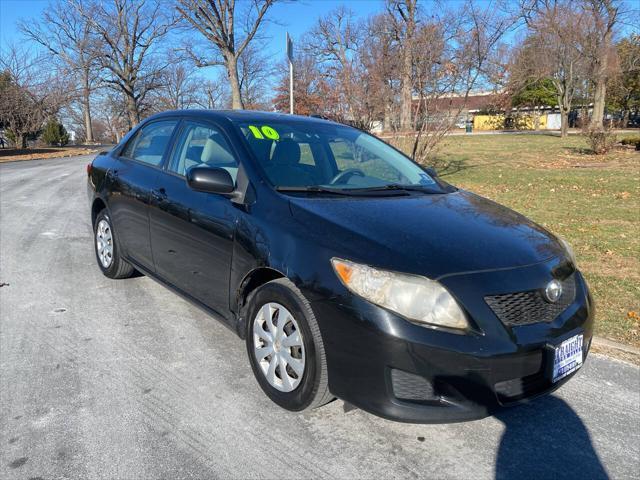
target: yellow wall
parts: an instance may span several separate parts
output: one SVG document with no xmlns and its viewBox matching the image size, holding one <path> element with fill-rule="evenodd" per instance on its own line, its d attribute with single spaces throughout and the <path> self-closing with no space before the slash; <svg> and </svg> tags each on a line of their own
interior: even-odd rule
<svg viewBox="0 0 640 480">
<path fill-rule="evenodd" d="M 505 128 L 505 116 L 502 114 L 496 114 L 494 115 L 475 115 L 473 121 L 473 126 L 474 130 L 500 130 Z M 513 124 L 515 129 L 520 130 L 533 130 L 535 125 L 534 120 L 534 116 L 531 114 L 525 114 L 513 117 Z M 539 129 L 546 129 L 547 119 L 546 113 L 539 116 Z"/>
<path fill-rule="evenodd" d="M 496 115 L 475 115 L 473 121 L 473 130 L 500 130 L 504 128 L 504 115 L 500 114 Z"/>
<path fill-rule="evenodd" d="M 525 114 L 514 118 L 516 119 L 514 120 L 515 128 L 521 130 L 535 130 L 535 119 L 534 115 L 530 114 Z M 539 116 L 539 122 L 538 129 L 546 129 L 546 122 L 547 118 L 546 114 Z"/>
</svg>

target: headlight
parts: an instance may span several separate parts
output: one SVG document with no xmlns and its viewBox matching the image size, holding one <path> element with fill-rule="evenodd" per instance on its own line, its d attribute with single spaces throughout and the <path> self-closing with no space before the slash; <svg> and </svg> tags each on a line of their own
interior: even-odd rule
<svg viewBox="0 0 640 480">
<path fill-rule="evenodd" d="M 577 264 L 575 255 L 574 251 L 572 247 L 564 238 L 560 237 L 558 237 L 565 250 L 567 257 L 576 268 Z"/>
<path fill-rule="evenodd" d="M 398 313 L 414 322 L 459 329 L 464 329 L 469 327 L 468 321 L 458 304 L 445 288 L 437 282 L 421 276 L 397 273 L 382 270 L 344 260 L 333 258 L 331 262 L 336 273 L 341 281 L 349 290 L 373 303 Z"/>
</svg>

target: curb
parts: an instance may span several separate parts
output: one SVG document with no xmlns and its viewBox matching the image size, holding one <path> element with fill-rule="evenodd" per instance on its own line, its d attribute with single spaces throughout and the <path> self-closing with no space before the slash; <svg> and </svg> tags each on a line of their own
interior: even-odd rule
<svg viewBox="0 0 640 480">
<path fill-rule="evenodd" d="M 618 350 L 631 354 L 640 356 L 640 349 L 635 347 L 617 342 L 604 338 L 596 336 L 593 336 L 592 341 L 594 345 Z"/>
</svg>

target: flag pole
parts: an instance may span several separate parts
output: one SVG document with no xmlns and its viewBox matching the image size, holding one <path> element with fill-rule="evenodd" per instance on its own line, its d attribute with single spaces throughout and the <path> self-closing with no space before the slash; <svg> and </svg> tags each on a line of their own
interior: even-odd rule
<svg viewBox="0 0 640 480">
<path fill-rule="evenodd" d="M 293 42 L 287 31 L 286 36 L 286 51 L 289 63 L 289 92 L 290 114 L 294 114 L 294 96 L 293 87 L 294 89 L 293 80 Z"/>
</svg>

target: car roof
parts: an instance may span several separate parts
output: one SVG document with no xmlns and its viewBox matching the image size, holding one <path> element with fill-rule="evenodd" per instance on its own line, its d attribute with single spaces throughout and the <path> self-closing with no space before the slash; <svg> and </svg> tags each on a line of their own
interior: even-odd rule
<svg viewBox="0 0 640 480">
<path fill-rule="evenodd" d="M 190 109 L 188 110 L 172 110 L 159 113 L 150 117 L 155 119 L 167 116 L 178 116 L 186 118 L 201 119 L 226 119 L 232 122 L 245 122 L 266 123 L 270 122 L 313 123 L 339 125 L 338 123 L 317 117 L 312 117 L 297 115 L 286 114 L 277 112 L 272 112 L 248 110 L 218 110 Z"/>
</svg>

